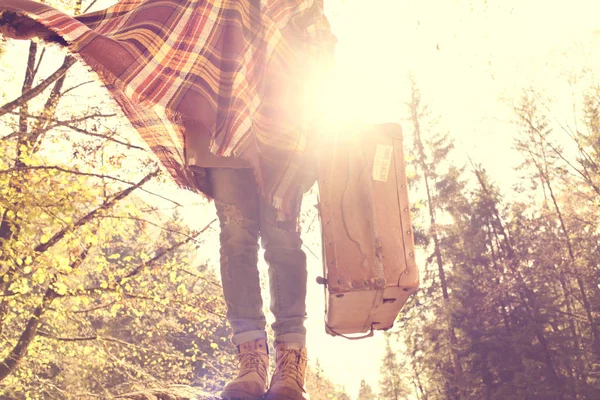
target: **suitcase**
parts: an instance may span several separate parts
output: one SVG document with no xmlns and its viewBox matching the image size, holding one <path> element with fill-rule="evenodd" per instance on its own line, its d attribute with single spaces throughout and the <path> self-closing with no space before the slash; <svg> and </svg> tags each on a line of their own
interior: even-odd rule
<svg viewBox="0 0 600 400">
<path fill-rule="evenodd" d="M 402 141 L 402 130 L 399 124 L 367 125 L 329 136 L 327 144 L 322 147 L 318 168 L 319 210 L 322 232 L 324 277 L 317 280 L 324 285 L 326 306 L 325 321 L 327 333 L 334 336 L 369 332 L 365 337 L 371 336 L 374 330 L 386 330 L 391 328 L 401 309 L 409 297 L 419 287 L 419 275 L 415 260 L 415 254 Z"/>
</svg>

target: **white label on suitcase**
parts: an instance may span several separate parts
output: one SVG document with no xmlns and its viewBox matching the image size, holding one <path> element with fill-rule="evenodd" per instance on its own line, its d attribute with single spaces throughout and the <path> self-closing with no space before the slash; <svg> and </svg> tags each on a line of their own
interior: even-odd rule
<svg viewBox="0 0 600 400">
<path fill-rule="evenodd" d="M 393 151 L 393 146 L 387 145 L 377 144 L 373 165 L 373 169 L 372 173 L 373 177 L 373 180 L 385 182 L 388 180 L 389 170 L 391 162 Z"/>
</svg>

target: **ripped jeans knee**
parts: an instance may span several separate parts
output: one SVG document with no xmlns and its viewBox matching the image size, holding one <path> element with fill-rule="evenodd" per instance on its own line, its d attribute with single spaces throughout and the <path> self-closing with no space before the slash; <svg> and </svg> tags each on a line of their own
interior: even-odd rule
<svg viewBox="0 0 600 400">
<path fill-rule="evenodd" d="M 221 225 L 228 225 L 233 223 L 240 227 L 244 227 L 247 223 L 242 211 L 237 205 L 229 204 L 215 200 L 217 211 L 219 215 L 219 220 Z"/>
</svg>

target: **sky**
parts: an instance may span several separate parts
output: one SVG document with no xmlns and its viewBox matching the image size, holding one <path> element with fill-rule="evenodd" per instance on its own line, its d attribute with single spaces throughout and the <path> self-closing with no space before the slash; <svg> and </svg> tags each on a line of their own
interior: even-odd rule
<svg viewBox="0 0 600 400">
<path fill-rule="evenodd" d="M 373 0 L 367 3 L 357 0 L 330 0 L 328 9 L 334 32 L 339 38 L 336 57 L 338 66 L 338 101 L 337 114 L 354 116 L 370 122 L 401 121 L 406 131 L 410 125 L 401 119 L 406 116 L 406 102 L 409 98 L 407 74 L 413 74 L 423 94 L 423 99 L 441 119 L 441 124 L 456 138 L 458 151 L 467 153 L 477 161 L 484 162 L 493 175 L 500 176 L 514 160 L 506 160 L 510 150 L 513 131 L 510 102 L 524 87 L 537 86 L 560 93 L 565 101 L 569 101 L 567 80 L 557 82 L 555 74 L 562 66 L 584 61 L 573 57 L 578 45 L 589 46 L 600 26 L 597 21 L 600 3 L 584 0 L 564 1 L 516 0 Z"/>
<path fill-rule="evenodd" d="M 508 185 L 517 178 L 509 169 L 519 162 L 510 148 L 515 129 L 511 122 L 510 103 L 523 87 L 541 86 L 555 94 L 565 94 L 556 106 L 568 116 L 569 109 L 567 75 L 557 81 L 556 74 L 563 67 L 587 61 L 577 49 L 598 46 L 600 3 L 588 0 L 553 1 L 539 0 L 325 0 L 327 13 L 337 38 L 335 88 L 329 111 L 332 118 L 374 123 L 400 122 L 408 132 L 405 103 L 409 100 L 408 73 L 414 75 L 426 101 L 440 118 L 441 126 L 457 138 L 457 152 L 469 155 L 483 164 L 498 183 Z M 309 357 L 313 363 L 318 359 L 326 375 L 338 384 L 344 385 L 351 396 L 355 397 L 362 378 L 376 388 L 380 364 L 384 351 L 383 334 L 361 341 L 350 341 L 325 335 L 323 321 L 323 287 L 314 283 L 317 276 L 322 274 L 320 233 L 316 230 L 303 235 L 308 254 L 309 286 L 307 304 L 309 318 L 307 322 Z M 200 204 L 200 198 L 173 191 L 171 195 L 186 206 L 183 213 L 200 228 L 215 217 L 212 205 Z M 218 264 L 216 226 L 196 261 Z M 315 196 L 307 196 L 303 203 L 308 209 L 316 203 Z M 267 268 L 263 263 L 259 266 L 264 276 Z M 113 2 L 102 2 L 103 7 Z"/>
</svg>

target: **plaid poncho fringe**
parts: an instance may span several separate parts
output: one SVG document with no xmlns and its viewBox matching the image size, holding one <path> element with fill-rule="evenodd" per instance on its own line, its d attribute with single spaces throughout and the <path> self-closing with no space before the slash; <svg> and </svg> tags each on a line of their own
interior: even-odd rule
<svg viewBox="0 0 600 400">
<path fill-rule="evenodd" d="M 0 10 L 8 10 L 23 14 L 43 24 L 68 42 L 70 51 L 79 55 L 98 74 L 129 120 L 179 186 L 196 190 L 191 174 L 186 167 L 184 150 L 186 133 L 182 120 L 191 119 L 204 126 L 212 137 L 210 151 L 216 155 L 238 157 L 249 161 L 265 198 L 281 211 L 291 211 L 297 207 L 295 200 L 313 181 L 308 154 L 311 132 L 304 96 L 307 77 L 331 57 L 335 41 L 323 11 L 323 0 L 124 0 L 105 10 L 73 17 L 46 5 L 27 0 L 0 0 Z"/>
</svg>

